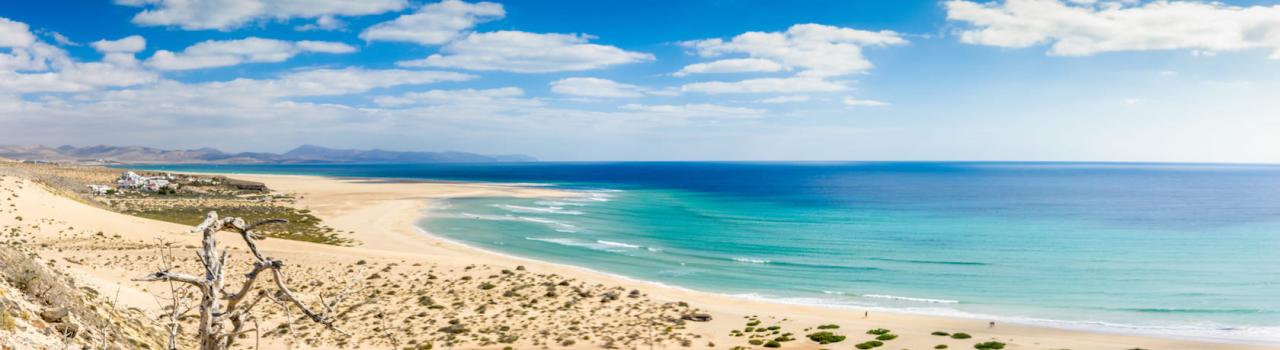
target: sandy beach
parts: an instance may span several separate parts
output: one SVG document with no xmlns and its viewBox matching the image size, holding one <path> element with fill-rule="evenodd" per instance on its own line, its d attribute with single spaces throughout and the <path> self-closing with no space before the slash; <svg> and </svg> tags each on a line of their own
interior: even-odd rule
<svg viewBox="0 0 1280 350">
<path fill-rule="evenodd" d="M 874 311 L 864 318 L 864 310 L 781 304 L 663 286 L 579 268 L 512 257 L 476 249 L 428 235 L 414 227 L 436 199 L 487 196 L 554 197 L 575 194 L 544 188 L 482 184 L 427 182 L 390 182 L 305 176 L 235 174 L 236 178 L 266 183 L 272 190 L 295 195 L 297 207 L 307 210 L 357 243 L 349 247 L 276 239 L 260 242 L 263 253 L 288 261 L 294 282 L 321 281 L 301 293 L 324 293 L 359 277 L 368 298 L 339 325 L 352 334 L 349 338 L 301 325 L 289 335 L 264 336 L 262 348 L 406 348 L 431 343 L 437 348 L 552 348 L 735 348 L 762 348 L 749 343 L 751 337 L 731 335 L 756 319 L 760 328 L 776 325 L 779 334 L 791 333 L 796 340 L 781 343 L 787 349 L 847 349 L 876 337 L 865 332 L 880 327 L 899 335 L 881 348 L 902 349 L 932 349 L 942 344 L 951 349 L 972 349 L 976 343 L 992 341 L 1007 343 L 1007 349 L 1276 349 L 1268 345 L 1222 343 L 1058 329 L 1000 323 L 992 328 L 986 320 L 961 319 Z M 25 227 L 29 244 L 39 246 L 39 257 L 101 293 L 114 296 L 118 308 L 137 308 L 151 314 L 162 313 L 159 286 L 129 280 L 158 267 L 156 256 L 166 241 L 180 247 L 198 244 L 189 227 L 106 211 L 53 193 L 26 180 L 8 176 L 0 184 L 13 203 L 0 218 L 1 226 Z M 849 337 L 842 342 L 821 345 L 804 337 L 826 323 L 840 326 L 832 332 Z M 693 313 L 708 313 L 712 320 L 655 330 L 653 319 L 670 319 Z M 930 334 L 937 331 L 970 333 L 971 339 L 955 339 Z M 450 324 L 463 324 L 470 330 L 465 337 L 445 330 Z M 283 320 L 287 315 L 268 312 L 264 320 Z M 489 287 L 474 287 L 482 281 L 492 281 Z"/>
</svg>

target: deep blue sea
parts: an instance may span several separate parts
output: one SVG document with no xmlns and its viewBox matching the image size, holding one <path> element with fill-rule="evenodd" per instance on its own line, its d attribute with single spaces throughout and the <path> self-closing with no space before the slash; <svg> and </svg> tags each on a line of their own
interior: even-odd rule
<svg viewBox="0 0 1280 350">
<path fill-rule="evenodd" d="M 575 190 L 580 196 L 556 199 L 466 198 L 442 202 L 420 224 L 424 230 L 468 245 L 529 258 L 558 262 L 690 289 L 787 302 L 968 317 L 1064 327 L 1187 337 L 1280 342 L 1280 166 L 1086 163 L 951 163 L 913 162 L 781 163 L 646 162 L 624 163 L 541 163 L 509 164 L 403 165 L 193 165 L 149 167 L 168 170 L 332 175 L 336 176 L 527 183 Z"/>
</svg>

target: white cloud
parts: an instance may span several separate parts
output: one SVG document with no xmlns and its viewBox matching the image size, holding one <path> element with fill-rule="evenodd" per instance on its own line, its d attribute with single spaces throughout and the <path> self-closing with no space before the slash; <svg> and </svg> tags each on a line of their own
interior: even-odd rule
<svg viewBox="0 0 1280 350">
<path fill-rule="evenodd" d="M 672 117 L 685 119 L 698 118 L 730 119 L 757 118 L 763 115 L 768 111 L 760 109 L 727 106 L 712 104 L 690 104 L 676 105 L 664 104 L 656 105 L 634 104 L 629 104 L 618 107 L 622 110 L 650 116 Z"/>
<path fill-rule="evenodd" d="M 11 47 L 7 53 L 0 53 L 0 70 L 25 71 L 44 71 L 52 68 L 69 66 L 73 61 L 65 50 L 42 42 L 37 41 L 24 47 Z"/>
<path fill-rule="evenodd" d="M 560 94 L 583 97 L 618 98 L 635 97 L 644 96 L 646 89 L 635 85 L 620 83 L 611 80 L 591 77 L 572 77 L 555 81 L 550 84 L 553 92 Z"/>
<path fill-rule="evenodd" d="M 627 51 L 613 46 L 588 43 L 590 36 L 577 34 L 535 33 L 515 31 L 499 31 L 482 33 L 471 33 L 461 40 L 450 42 L 441 48 L 440 52 L 423 59 L 397 62 L 403 67 L 444 67 L 486 71 L 507 71 L 525 73 L 536 73 L 589 70 L 610 66 L 652 60 L 652 54 Z"/>
<path fill-rule="evenodd" d="M 30 32 L 28 25 L 24 23 L 10 20 L 6 18 L 0 17 L 0 47 L 26 47 L 31 45 L 36 42 L 36 38 L 34 34 Z"/>
<path fill-rule="evenodd" d="M 141 37 L 131 37 L 115 41 L 99 41 L 93 46 L 105 55 L 101 62 L 80 62 L 71 57 L 65 50 L 41 41 L 29 31 L 27 24 L 0 18 L 0 47 L 7 47 L 7 52 L 0 52 L 0 95 L 1 99 L 29 93 L 54 92 L 82 92 L 102 88 L 123 87 L 149 83 L 158 80 L 158 75 L 140 68 L 133 53 L 146 45 Z"/>
<path fill-rule="evenodd" d="M 949 1 L 945 4 L 948 20 L 966 23 L 968 27 L 960 31 L 960 39 L 965 43 L 1013 48 L 1022 48 L 1048 43 L 1050 55 L 1069 56 L 1085 56 L 1103 52 L 1187 49 L 1198 55 L 1258 48 L 1272 50 L 1271 59 L 1280 59 L 1280 5 L 1232 6 L 1217 2 L 1185 1 L 1157 1 L 1142 3 L 1131 1 L 1105 1 L 1064 3 L 1057 0 L 1009 0 L 1002 2 L 980 3 L 966 1 Z"/>
<path fill-rule="evenodd" d="M 351 53 L 356 51 L 356 48 L 348 44 L 337 42 L 315 41 L 304 40 L 296 42 L 297 48 L 304 52 L 330 53 L 335 54 Z"/>
<path fill-rule="evenodd" d="M 339 19 L 331 15 L 324 15 L 317 18 L 314 23 L 310 23 L 294 27 L 296 31 L 331 31 L 343 29 L 345 28 L 346 23 Z"/>
<path fill-rule="evenodd" d="M 374 103 L 383 106 L 395 107 L 404 106 L 454 104 L 522 105 L 527 106 L 542 105 L 540 101 L 522 98 L 524 91 L 516 87 L 503 87 L 505 88 L 485 89 L 431 90 L 420 92 L 411 92 L 396 96 L 379 96 L 374 98 Z"/>
<path fill-rule="evenodd" d="M 72 40 L 64 35 L 60 33 L 56 32 L 48 32 L 49 35 L 53 37 L 55 42 L 59 45 L 68 46 L 80 46 L 81 44 Z"/>
<path fill-rule="evenodd" d="M 245 39 L 216 41 L 216 40 L 205 41 L 188 47 L 181 52 L 176 53 L 166 50 L 158 50 L 145 63 L 150 67 L 161 70 L 186 70 L 230 66 L 245 63 L 272 62 L 282 62 L 296 55 L 307 52 L 332 53 L 346 53 L 355 52 L 355 48 L 349 45 L 337 42 L 305 41 L 292 42 L 288 41 L 251 37 Z"/>
<path fill-rule="evenodd" d="M 846 106 L 855 107 L 877 107 L 888 106 L 889 104 L 885 102 L 881 101 L 868 99 L 864 100 L 851 97 L 844 97 L 843 102 Z"/>
<path fill-rule="evenodd" d="M 146 45 L 146 40 L 142 37 L 137 35 L 133 35 L 117 40 L 108 40 L 104 39 L 93 42 L 91 45 L 94 49 L 104 54 L 115 53 L 127 53 L 131 54 L 139 52 L 145 49 Z"/>
<path fill-rule="evenodd" d="M 769 59 L 747 58 L 739 58 L 737 59 L 725 59 L 709 62 L 692 64 L 684 67 L 672 75 L 679 77 L 683 77 L 691 74 L 706 73 L 730 73 L 753 72 L 776 72 L 786 69 L 780 64 Z"/>
<path fill-rule="evenodd" d="M 133 17 L 133 23 L 146 26 L 173 26 L 188 30 L 198 30 L 215 29 L 224 31 L 237 28 L 256 21 L 271 20 L 287 20 L 297 18 L 317 18 L 337 16 L 356 16 L 376 14 L 404 9 L 407 5 L 407 0 L 208 0 L 116 0 L 116 4 L 145 8 Z"/>
<path fill-rule="evenodd" d="M 712 94 L 735 93 L 793 93 L 816 92 L 835 92 L 849 89 L 845 84 L 812 77 L 790 77 L 786 78 L 766 78 L 750 79 L 734 82 L 722 82 L 716 81 L 691 83 L 681 86 L 682 91 Z"/>
<path fill-rule="evenodd" d="M 835 76 L 861 72 L 871 68 L 872 64 L 862 54 L 862 47 L 900 45 L 908 43 L 898 33 L 891 31 L 868 31 L 816 24 L 799 24 L 791 27 L 785 32 L 746 32 L 726 41 L 718 38 L 685 42 L 681 44 L 704 57 L 716 57 L 728 54 L 743 54 L 749 57 L 774 61 L 787 69 L 803 70 L 802 74 L 812 76 Z"/>
<path fill-rule="evenodd" d="M 811 96 L 805 95 L 786 95 L 782 96 L 779 96 L 767 98 L 757 101 L 761 103 L 776 104 L 804 102 L 810 101 L 812 99 Z"/>
<path fill-rule="evenodd" d="M 214 91 L 237 91 L 242 94 L 261 96 L 288 97 L 293 96 L 328 96 L 345 95 L 366 92 L 373 89 L 405 85 L 417 85 L 444 82 L 454 82 L 470 80 L 476 77 L 471 75 L 453 72 L 431 71 L 417 71 L 396 69 L 374 70 L 350 67 L 342 69 L 316 69 L 293 72 L 272 80 L 238 79 L 226 82 L 207 83 L 199 86 Z"/>
<path fill-rule="evenodd" d="M 393 20 L 376 24 L 363 31 L 358 37 L 367 41 L 395 41 L 410 42 L 426 45 L 439 45 L 453 40 L 471 29 L 477 24 L 502 18 L 506 14 L 501 4 L 489 2 L 469 3 L 456 0 L 447 0 L 424 6 L 413 13 L 400 16 Z"/>
</svg>

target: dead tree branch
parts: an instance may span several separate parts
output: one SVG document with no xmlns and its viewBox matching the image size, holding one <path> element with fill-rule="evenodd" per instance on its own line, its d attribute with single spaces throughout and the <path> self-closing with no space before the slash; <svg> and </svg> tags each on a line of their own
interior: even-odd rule
<svg viewBox="0 0 1280 350">
<path fill-rule="evenodd" d="M 204 221 L 194 230 L 202 234 L 202 243 L 197 255 L 205 276 L 198 276 L 170 271 L 169 264 L 159 271 L 134 279 L 138 281 L 178 282 L 192 286 L 199 291 L 200 301 L 199 306 L 200 316 L 197 340 L 200 350 L 222 350 L 231 348 L 237 336 L 258 330 L 252 310 L 263 299 L 270 299 L 281 303 L 287 312 L 291 306 L 301 311 L 309 319 L 341 334 L 347 334 L 333 326 L 334 318 L 328 317 L 336 303 L 344 299 L 346 295 L 339 295 L 332 304 L 321 303 L 325 310 L 317 312 L 299 299 L 289 287 L 283 271 L 285 265 L 283 261 L 266 257 L 260 252 L 255 241 L 265 238 L 252 230 L 260 226 L 288 222 L 282 219 L 274 219 L 248 224 L 242 219 L 234 217 L 219 218 L 216 212 L 209 212 Z M 225 249 L 219 250 L 216 233 L 224 230 L 235 232 L 241 236 L 254 259 L 252 267 L 234 292 L 227 291 L 225 275 L 228 253 Z M 178 288 L 170 287 L 173 298 L 173 309 L 170 315 L 171 349 L 176 348 L 177 320 L 184 312 L 179 311 L 182 305 L 177 295 Z M 263 286 L 253 293 L 260 275 L 267 270 L 274 281 L 273 286 Z M 243 329 L 248 322 L 256 324 L 252 330 Z M 246 300 L 252 293 L 256 297 Z"/>
</svg>

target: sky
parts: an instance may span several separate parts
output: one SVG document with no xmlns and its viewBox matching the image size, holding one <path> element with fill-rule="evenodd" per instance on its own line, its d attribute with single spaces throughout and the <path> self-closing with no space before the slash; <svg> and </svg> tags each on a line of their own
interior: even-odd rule
<svg viewBox="0 0 1280 350">
<path fill-rule="evenodd" d="M 982 160 L 1280 163 L 1280 1 L 1005 0 L 883 1 L 657 0 L 653 1 L 535 0 L 504 1 L 316 0 L 45 0 L 0 2 L 0 144 L 136 145 L 176 149 L 212 147 L 228 151 L 285 151 L 302 144 L 344 148 L 525 154 L 548 160 Z"/>
</svg>

